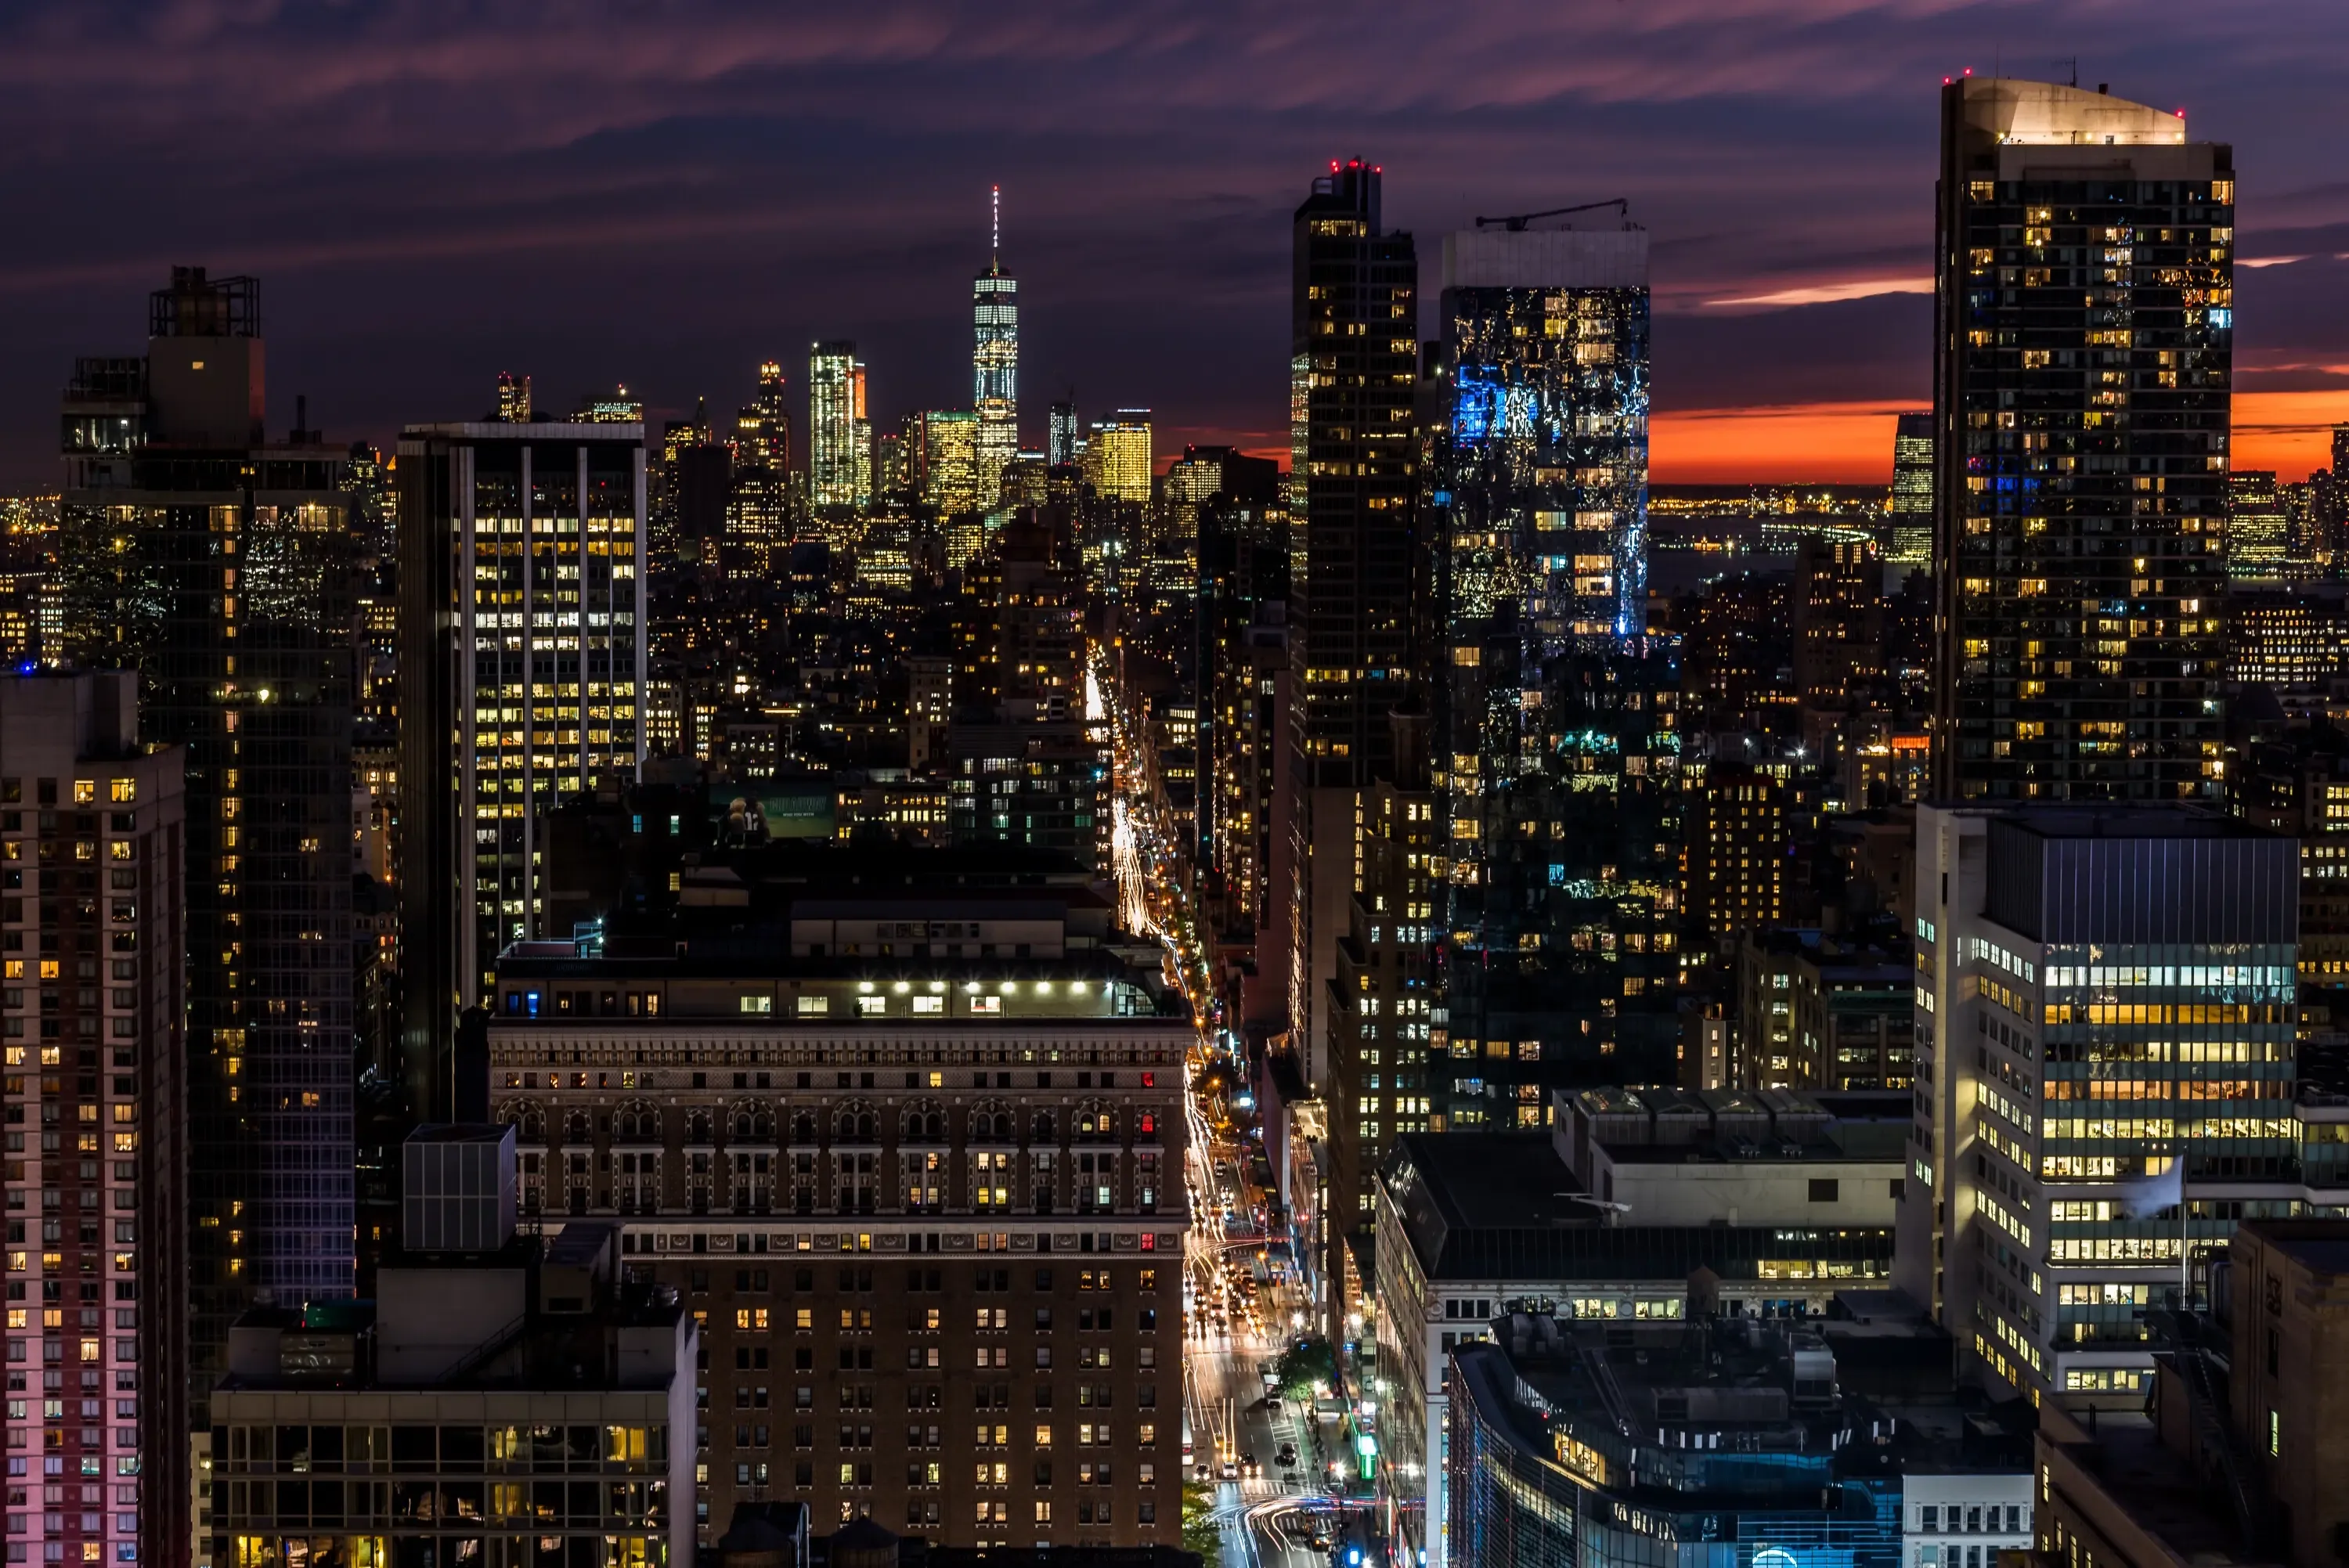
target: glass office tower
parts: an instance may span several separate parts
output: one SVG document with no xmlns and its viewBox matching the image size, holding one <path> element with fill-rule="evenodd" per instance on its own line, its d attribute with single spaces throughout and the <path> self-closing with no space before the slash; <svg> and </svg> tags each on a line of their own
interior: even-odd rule
<svg viewBox="0 0 2349 1568">
<path fill-rule="evenodd" d="M 2137 806 L 1923 806 L 1917 814 L 1917 1119 L 1899 1201 L 1895 1284 L 1933 1308 L 1960 1346 L 1961 1363 L 1995 1392 L 2117 1397 L 2139 1406 L 2149 1390 L 2159 1311 L 2178 1294 L 2206 1297 L 2210 1266 L 2240 1218 L 2292 1212 L 2302 1196 L 2295 1099 L 2300 865 L 2298 842 L 2201 810 Z"/>
<path fill-rule="evenodd" d="M 407 987 L 404 1047 L 413 1113 L 425 1119 L 464 1119 L 464 1105 L 452 1099 L 451 1058 L 459 1016 L 484 995 L 503 946 L 542 934 L 545 892 L 538 832 L 547 811 L 602 782 L 635 779 L 644 754 L 645 464 L 641 425 L 483 423 L 415 426 L 403 432 L 399 449 L 401 562 L 400 745 L 405 810 L 400 886 Z"/>
<path fill-rule="evenodd" d="M 1641 646 L 1645 635 L 1645 540 L 1649 397 L 1648 233 L 1627 222 L 1605 229 L 1481 229 L 1446 236 L 1440 314 L 1452 407 L 1438 442 L 1437 505 L 1448 511 L 1452 615 L 1475 621 L 1502 620 L 1516 626 L 1526 668 L 1568 649 L 1598 653 Z"/>
<path fill-rule="evenodd" d="M 810 367 L 809 480 L 811 503 L 819 508 L 850 509 L 869 506 L 873 500 L 872 441 L 866 406 L 865 367 L 857 357 L 854 342 L 833 341 L 815 343 L 811 351 Z"/>
<path fill-rule="evenodd" d="M 84 667 L 140 670 L 141 738 L 186 748 L 188 1030 L 191 1395 L 196 1426 L 223 1362 L 229 1326 L 264 1286 L 285 1303 L 349 1295 L 353 1286 L 353 1191 L 350 829 L 354 593 L 348 452 L 303 430 L 279 443 L 267 438 L 259 282 L 174 267 L 170 286 L 151 294 L 145 356 L 79 359 L 63 398 L 62 562 L 70 656 Z"/>
<path fill-rule="evenodd" d="M 1945 799 L 2213 799 L 2220 792 L 2225 529 L 2231 374 L 2234 183 L 2230 147 L 2188 141 L 2183 116 L 2058 84 L 1966 77 L 1945 86 L 1937 246 L 1935 584 L 1940 636 L 1934 683 L 1937 792 Z"/>
</svg>

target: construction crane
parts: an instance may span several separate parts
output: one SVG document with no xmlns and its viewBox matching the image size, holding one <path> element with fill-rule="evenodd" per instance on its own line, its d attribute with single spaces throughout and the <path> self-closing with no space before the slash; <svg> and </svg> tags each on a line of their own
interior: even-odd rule
<svg viewBox="0 0 2349 1568">
<path fill-rule="evenodd" d="M 1628 220 L 1628 202 L 1626 199 L 1619 198 L 1528 213 L 1490 218 L 1479 216 L 1474 221 L 1478 229 L 1499 225 L 1511 232 L 1524 232 L 1531 221 L 1613 207 Z"/>
</svg>

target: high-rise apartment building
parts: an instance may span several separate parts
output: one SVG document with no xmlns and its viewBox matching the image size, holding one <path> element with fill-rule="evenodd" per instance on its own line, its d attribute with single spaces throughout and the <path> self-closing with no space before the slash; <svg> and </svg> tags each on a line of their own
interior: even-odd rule
<svg viewBox="0 0 2349 1568">
<path fill-rule="evenodd" d="M 2188 139 L 2183 116 L 2064 85 L 1967 77 L 1944 86 L 1937 234 L 1935 587 L 1940 640 L 1933 687 L 1938 793 L 1947 799 L 2169 799 L 2214 796 L 2220 790 L 2228 449 L 2230 411 L 2234 191 L 2231 148 Z"/>
<path fill-rule="evenodd" d="M 852 341 L 832 341 L 814 344 L 810 358 L 809 487 L 811 503 L 818 508 L 850 509 L 868 506 L 873 500 L 872 440 L 866 402 L 866 372 Z"/>
<path fill-rule="evenodd" d="M 1418 351 L 1417 261 L 1411 235 L 1381 230 L 1381 170 L 1354 159 L 1318 178 L 1293 219 L 1291 507 L 1303 549 L 1293 562 L 1294 631 L 1302 639 L 1304 757 L 1312 785 L 1350 789 L 1390 772 L 1392 758 L 1385 717 L 1413 686 L 1424 588 L 1422 553 L 1413 524 L 1418 466 L 1413 406 Z"/>
<path fill-rule="evenodd" d="M 1683 881 L 1686 912 L 1694 926 L 1723 942 L 1780 923 L 1785 911 L 1788 891 L 1789 804 L 1786 785 L 1767 772 L 1728 762 L 1714 762 L 1688 780 L 1685 819 L 1688 837 Z"/>
<path fill-rule="evenodd" d="M 2227 475 L 2227 569 L 2231 579 L 2278 580 L 2289 574 L 2292 547 L 2289 521 L 2274 470 L 2235 469 Z"/>
<path fill-rule="evenodd" d="M 1149 409 L 1123 408 L 1093 424 L 1081 458 L 1084 472 L 1096 495 L 1106 500 L 1141 504 L 1151 500 L 1154 468 L 1151 416 Z"/>
<path fill-rule="evenodd" d="M 267 437 L 259 282 L 175 267 L 170 286 L 152 294 L 144 356 L 78 359 L 63 404 L 67 479 L 61 506 L 67 654 L 84 668 L 137 668 L 142 739 L 185 748 L 185 934 L 188 1083 L 187 1176 L 176 1197 L 190 1214 L 191 1416 L 199 1429 L 233 1320 L 260 1287 L 288 1302 L 347 1296 L 353 1286 L 354 1183 L 350 873 L 354 592 L 347 448 Z"/>
<path fill-rule="evenodd" d="M 1195 603 L 1198 786 L 1194 860 L 1200 872 L 1206 920 L 1221 944 L 1254 953 L 1254 973 L 1244 977 L 1240 1013 L 1247 1021 L 1278 1032 L 1289 1015 L 1295 864 L 1294 680 L 1288 623 L 1291 542 L 1276 475 L 1268 474 L 1255 495 L 1216 492 L 1197 503 L 1199 580 Z"/>
<path fill-rule="evenodd" d="M 1365 1251 L 1372 1226 L 1377 1171 L 1395 1138 L 1431 1127 L 1434 1024 L 1439 998 L 1434 987 L 1432 872 L 1438 839 L 1433 798 L 1423 787 L 1404 789 L 1382 779 L 1352 796 L 1352 862 L 1357 870 L 1322 1016 L 1330 1047 L 1327 1078 L 1329 1169 L 1327 1211 L 1333 1245 L 1353 1243 Z M 1333 1258 L 1326 1276 L 1330 1321 L 1343 1320 L 1349 1264 Z M 1324 861 L 1349 846 L 1332 845 L 1326 809 L 1315 820 L 1314 854 Z M 1528 1108 L 1537 1126 L 1544 1108 L 1537 1102 Z M 1323 791 L 1316 799 L 1325 807 L 1337 791 Z M 1495 1119 L 1516 1120 L 1513 1110 Z"/>
<path fill-rule="evenodd" d="M 802 892 L 778 923 L 744 928 L 741 910 L 678 941 L 526 944 L 502 965 L 489 1060 L 497 1117 L 519 1130 L 524 1212 L 616 1220 L 627 1275 L 673 1286 L 707 1328 L 697 1462 L 706 1478 L 701 1540 L 712 1541 L 742 1502 L 791 1497 L 834 1524 L 863 1515 L 947 1544 L 1149 1545 L 1177 1539 L 1183 1477 L 1184 1061 L 1191 1023 L 1178 998 L 1154 996 L 1155 966 L 1129 965 L 1087 870 L 985 887 L 972 872 L 1015 862 L 968 859 L 935 883 L 884 875 L 865 853 L 858 887 Z"/>
<path fill-rule="evenodd" d="M 11 1458 L 5 1530 L 16 1563 L 183 1563 L 190 1537 L 188 1225 L 214 1211 L 189 1200 L 187 980 L 202 966 L 186 962 L 184 748 L 140 743 L 135 676 L 110 673 L 0 679 L 0 1040 L 5 1040 L 9 1207 L 6 1448 Z"/>
<path fill-rule="evenodd" d="M 399 443 L 402 622 L 400 736 L 404 815 L 400 888 L 407 992 L 404 1044 L 412 1110 L 420 1118 L 452 1118 L 450 1060 L 460 1015 L 483 1002 L 500 950 L 541 934 L 547 891 L 540 835 L 545 814 L 598 784 L 634 779 L 645 753 L 642 699 L 647 676 L 645 625 L 646 479 L 642 427 L 588 424 L 444 424 L 409 427 Z"/>
<path fill-rule="evenodd" d="M 2209 1261 L 2248 1204 L 2297 1181 L 2300 1150 L 2293 1105 L 2301 865 L 2295 841 L 2212 813 L 2178 808 L 2078 805 L 1918 809 L 1916 1123 L 1899 1199 L 1895 1284 L 1940 1316 L 1974 1377 L 2039 1395 L 2116 1395 L 2139 1405 L 2152 1377 L 2153 1312 L 2174 1292 L 2208 1290 Z"/>
<path fill-rule="evenodd" d="M 1003 471 L 1018 454 L 1017 382 L 1019 343 L 1017 280 L 1003 271 L 1000 261 L 999 186 L 992 191 L 993 211 L 989 265 L 973 280 L 975 456 L 977 493 L 981 506 L 993 508 L 1000 493 Z"/>
<path fill-rule="evenodd" d="M 1934 415 L 1930 411 L 1901 413 L 1896 418 L 1886 562 L 1908 570 L 1930 570 L 1933 562 L 1934 448 Z"/>
</svg>

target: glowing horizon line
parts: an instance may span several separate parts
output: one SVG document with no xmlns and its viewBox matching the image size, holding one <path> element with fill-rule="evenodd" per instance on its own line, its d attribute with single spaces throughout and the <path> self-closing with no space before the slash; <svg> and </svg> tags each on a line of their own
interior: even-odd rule
<svg viewBox="0 0 2349 1568">
<path fill-rule="evenodd" d="M 1837 303 L 1887 294 L 1931 294 L 1935 284 L 1930 275 L 1802 286 L 1759 294 L 1710 299 L 1701 303 L 1706 307 L 1786 306 L 1826 303 Z"/>
</svg>

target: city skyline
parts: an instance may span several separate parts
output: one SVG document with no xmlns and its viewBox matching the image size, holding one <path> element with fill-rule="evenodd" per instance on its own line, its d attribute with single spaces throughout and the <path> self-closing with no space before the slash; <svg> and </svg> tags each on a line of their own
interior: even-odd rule
<svg viewBox="0 0 2349 1568">
<path fill-rule="evenodd" d="M 2095 54 L 2093 8 L 2059 7 L 2020 37 L 1985 6 L 1920 19 L 1881 5 L 1824 20 L 1799 7 L 1700 28 L 1693 12 L 1533 19 L 1499 7 L 1444 30 L 1405 72 L 1407 11 L 1309 56 L 1303 36 L 1245 26 L 1246 66 L 1208 71 L 1216 19 L 1151 27 L 1073 10 L 977 39 L 940 12 L 895 8 L 855 34 L 752 23 L 557 26 L 557 66 L 522 78 L 516 30 L 450 30 L 405 14 L 290 25 L 171 10 L 148 26 L 36 10 L 14 26 L 26 88 L 1 115 L 39 116 L 47 95 L 102 69 L 145 84 L 140 110 L 66 144 L 31 128 L 0 191 L 44 208 L 101 160 L 120 203 L 28 237 L 0 273 L 0 292 L 33 306 L 0 409 L 0 489 L 53 483 L 34 395 L 107 326 L 114 288 L 175 261 L 272 276 L 282 392 L 304 391 L 329 433 L 387 442 L 403 419 L 470 416 L 482 377 L 507 365 L 532 371 L 549 407 L 615 379 L 646 388 L 654 419 L 746 391 L 758 362 L 818 338 L 854 337 L 874 366 L 875 412 L 960 405 L 974 198 L 999 181 L 1018 202 L 1031 400 L 1156 407 L 1165 438 L 1280 448 L 1280 391 L 1258 368 L 1279 334 L 1280 256 L 1266 239 L 1300 168 L 1359 154 L 1388 170 L 1392 224 L 1432 238 L 1490 211 L 1622 194 L 1637 202 L 1656 242 L 1656 480 L 1883 479 L 1893 414 L 1927 392 L 1931 86 L 1965 67 L 2048 76 L 2050 57 L 2081 53 L 2080 79 L 2190 109 L 2193 134 L 2235 141 L 2262 175 L 2243 200 L 2243 322 L 2241 459 L 2297 475 L 2317 456 L 2314 438 L 2275 428 L 2329 422 L 2349 340 L 2334 305 L 2349 201 L 2323 178 L 2317 59 L 2334 17 L 2308 10 L 2287 56 L 2178 8 L 2110 54 Z M 222 174 L 150 176 L 124 154 L 195 131 L 212 139 Z M 279 108 L 221 108 L 214 80 L 255 68 L 305 84 Z M 1574 32 L 1574 64 L 1537 64 L 1547 28 Z M 582 196 L 591 216 L 552 195 L 512 201 L 509 177 Z M 1241 101 L 1269 70 L 1291 84 L 1266 108 Z M 563 112 L 533 117 L 519 106 L 564 82 Z M 1562 137 L 1578 150 L 1571 182 L 1549 171 Z M 360 296 L 403 302 L 354 315 L 339 304 Z M 595 300 L 595 334 L 567 326 Z M 881 124 L 878 104 L 918 103 Z"/>
<path fill-rule="evenodd" d="M 113 159 L 0 263 L 0 297 L 54 249 L 101 259 L 26 294 L 0 385 L 0 1105 L 5 1108 L 7 1568 L 779 1568 L 895 1563 L 1385 1568 L 2134 1568 L 2182 1562 L 2336 1568 L 2349 1522 L 2349 325 L 2333 322 L 2349 204 L 2308 149 L 2339 142 L 2302 84 L 2330 22 L 2217 32 L 2197 14 L 2113 60 L 2031 62 L 1974 0 L 1780 0 L 1727 18 L 1696 0 L 1278 21 L 1017 8 L 979 42 L 916 0 L 787 30 L 689 1 L 464 13 L 174 0 L 145 24 L 91 9 L 0 21 L 0 63 L 112 67 L 69 154 L 33 137 L 7 182 Z M 10 494 L 11 406 L 65 327 L 73 351 L 38 430 L 58 493 Z M 1991 60 L 1906 80 L 1920 52 L 1984 31 Z M 274 88 L 224 121 L 203 96 L 258 61 Z M 2112 31 L 2091 0 L 2052 0 L 2038 21 Z"/>
</svg>

